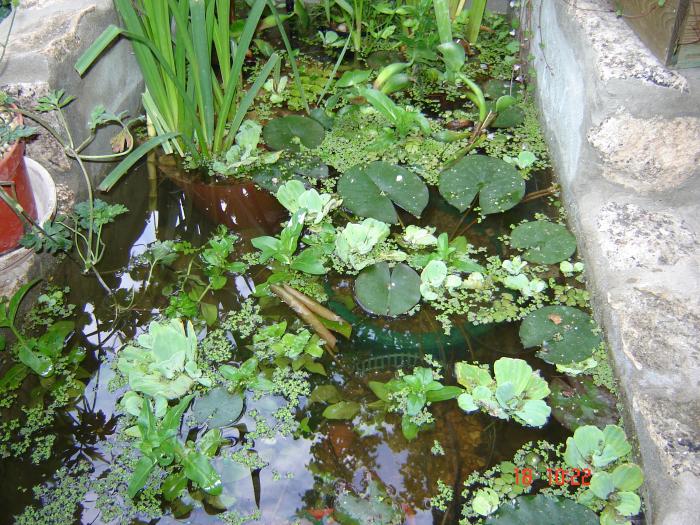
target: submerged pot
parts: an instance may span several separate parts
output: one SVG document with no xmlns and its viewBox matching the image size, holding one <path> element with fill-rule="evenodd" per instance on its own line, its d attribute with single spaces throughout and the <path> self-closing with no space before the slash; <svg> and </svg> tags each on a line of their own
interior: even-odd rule
<svg viewBox="0 0 700 525">
<path fill-rule="evenodd" d="M 266 191 L 258 188 L 253 182 L 237 180 L 229 183 L 207 183 L 190 180 L 186 177 L 169 174 L 167 175 L 191 198 L 196 208 L 215 224 L 224 224 L 230 229 L 247 238 L 263 235 L 269 235 L 279 231 L 281 223 L 288 213 L 279 203 L 275 197 Z"/>
<path fill-rule="evenodd" d="M 25 144 L 20 141 L 13 145 L 0 161 L 0 182 L 8 182 L 14 184 L 8 187 L 4 185 L 0 187 L 0 191 L 4 191 L 13 198 L 18 201 L 28 215 L 33 219 L 37 218 L 35 201 L 29 181 L 24 156 Z M 0 255 L 17 247 L 24 232 L 24 224 L 4 201 L 0 201 Z"/>
</svg>

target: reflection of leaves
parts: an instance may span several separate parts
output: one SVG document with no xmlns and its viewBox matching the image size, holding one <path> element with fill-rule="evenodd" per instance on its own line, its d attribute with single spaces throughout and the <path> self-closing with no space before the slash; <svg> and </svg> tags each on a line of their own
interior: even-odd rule
<svg viewBox="0 0 700 525">
<path fill-rule="evenodd" d="M 556 378 L 551 381 L 550 386 L 551 393 L 550 400 L 552 407 L 552 416 L 568 429 L 573 430 L 582 425 L 593 425 L 599 427 L 603 427 L 608 424 L 614 424 L 617 420 L 616 398 L 608 389 L 596 385 L 591 377 L 583 377 L 579 378 Z"/>
<path fill-rule="evenodd" d="M 599 521 L 595 513 L 582 505 L 562 497 L 550 497 L 542 495 L 522 496 L 500 506 L 496 514 L 490 517 L 485 521 L 485 525 L 559 525 L 566 524 L 589 525 L 598 525 Z"/>
<path fill-rule="evenodd" d="M 232 425 L 239 418 L 243 411 L 243 398 L 238 394 L 230 394 L 225 388 L 221 387 L 212 390 L 206 395 L 196 401 L 193 411 L 193 415 L 199 425 L 206 423 L 211 428 L 217 428 Z"/>
<path fill-rule="evenodd" d="M 341 525 L 365 525 L 369 524 L 382 525 L 397 525 L 403 522 L 404 516 L 398 506 L 394 504 L 378 481 L 370 480 L 367 494 L 360 497 L 348 492 L 340 494 L 336 499 L 334 517 Z"/>
<path fill-rule="evenodd" d="M 542 351 L 537 355 L 549 363 L 562 364 L 568 364 L 582 361 L 590 357 L 601 341 L 600 335 L 595 332 L 596 325 L 589 315 L 582 311 L 572 307 L 564 306 L 547 306 L 530 313 L 522 322 L 519 333 L 523 346 L 527 348 L 541 345 Z"/>
<path fill-rule="evenodd" d="M 335 419 L 340 420 L 344 419 L 351 420 L 359 412 L 360 408 L 359 403 L 352 401 L 341 401 L 327 407 L 322 414 L 326 419 Z"/>
</svg>

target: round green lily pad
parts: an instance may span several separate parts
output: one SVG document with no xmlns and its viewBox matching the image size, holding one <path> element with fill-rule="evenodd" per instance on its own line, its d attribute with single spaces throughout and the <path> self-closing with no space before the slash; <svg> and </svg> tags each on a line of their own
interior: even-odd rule
<svg viewBox="0 0 700 525">
<path fill-rule="evenodd" d="M 525 193 L 525 182 L 516 169 L 511 165 L 500 159 L 482 155 L 470 155 L 463 158 L 455 164 L 441 173 L 439 181 L 439 190 L 441 195 L 453 206 L 462 212 L 468 209 L 475 197 L 479 193 L 479 206 L 484 214 L 491 214 L 505 211 L 515 206 L 523 197 Z"/>
<path fill-rule="evenodd" d="M 267 145 L 274 150 L 290 149 L 296 151 L 300 151 L 300 144 L 302 144 L 307 148 L 315 148 L 321 144 L 325 136 L 325 131 L 322 125 L 315 120 L 307 117 L 296 115 L 291 115 L 275 119 L 267 123 L 263 130 L 263 137 Z"/>
<path fill-rule="evenodd" d="M 495 120 L 489 125 L 493 128 L 512 128 L 521 125 L 525 119 L 525 111 L 519 106 L 511 106 L 499 113 Z"/>
<path fill-rule="evenodd" d="M 485 525 L 588 525 L 598 525 L 599 520 L 596 514 L 586 507 L 570 499 L 559 497 L 550 497 L 543 495 L 521 496 L 501 505 L 494 515 L 485 520 Z"/>
<path fill-rule="evenodd" d="M 339 180 L 337 186 L 338 192 L 343 199 L 343 205 L 349 210 L 357 215 L 364 217 L 370 217 L 391 224 L 399 223 L 398 216 L 394 208 L 394 204 L 407 211 L 418 218 L 429 201 L 429 191 L 422 179 L 412 172 L 402 167 L 393 165 L 382 161 L 376 161 L 364 166 L 358 164 L 346 172 Z"/>
<path fill-rule="evenodd" d="M 229 393 L 226 388 L 220 387 L 212 390 L 203 397 L 197 400 L 194 405 L 193 411 L 193 415 L 197 423 L 201 425 L 205 423 L 211 428 L 218 428 L 231 425 L 237 421 L 243 412 L 244 401 L 241 395 Z"/>
<path fill-rule="evenodd" d="M 600 428 L 617 423 L 619 416 L 616 406 L 617 399 L 607 388 L 596 385 L 590 375 L 581 377 L 554 378 L 549 385 L 551 393 L 549 399 L 553 417 L 564 426 L 572 431 L 582 425 L 592 425 Z"/>
<path fill-rule="evenodd" d="M 528 314 L 522 322 L 519 333 L 521 341 L 525 348 L 541 346 L 542 350 L 538 353 L 539 357 L 552 364 L 568 364 L 585 360 L 591 356 L 596 348 L 601 342 L 601 336 L 594 331 L 597 325 L 588 314 L 576 308 L 565 306 L 546 306 Z"/>
<path fill-rule="evenodd" d="M 393 317 L 404 314 L 413 308 L 419 301 L 421 297 L 420 288 L 421 278 L 412 268 L 402 263 L 396 265 L 392 270 L 386 262 L 380 262 L 369 267 L 362 271 L 355 282 L 355 296 L 359 305 L 367 311 L 373 314 Z"/>
<path fill-rule="evenodd" d="M 543 220 L 539 220 L 521 224 L 512 231 L 510 240 L 512 247 L 526 250 L 522 256 L 528 261 L 541 264 L 552 264 L 567 260 L 576 250 L 576 239 L 563 225 Z"/>
</svg>

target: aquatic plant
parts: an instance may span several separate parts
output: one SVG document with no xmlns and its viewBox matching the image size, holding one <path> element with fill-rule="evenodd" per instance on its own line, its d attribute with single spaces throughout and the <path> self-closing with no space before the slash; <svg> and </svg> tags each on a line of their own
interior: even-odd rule
<svg viewBox="0 0 700 525">
<path fill-rule="evenodd" d="M 513 418 L 523 425 L 541 427 L 548 421 L 551 410 L 544 400 L 550 392 L 546 381 L 523 360 L 508 358 L 500 358 L 494 364 L 495 381 L 487 368 L 460 362 L 455 365 L 456 380 L 468 390 L 458 396 L 458 404 L 464 411 L 469 413 L 481 409 L 493 416 L 503 419 Z"/>
<path fill-rule="evenodd" d="M 130 40 L 146 84 L 143 103 L 150 121 L 159 136 L 168 138 L 167 152 L 177 151 L 181 156 L 189 155 L 196 164 L 210 161 L 230 150 L 242 123 L 254 100 L 279 58 L 276 52 L 268 59 L 253 83 L 247 88 L 243 83 L 243 69 L 245 57 L 266 4 L 266 0 L 256 0 L 252 6 L 239 39 L 233 46 L 229 34 L 230 0 L 192 0 L 158 6 L 145 1 L 116 0 L 115 6 L 123 21 L 124 29 L 111 25 L 101 34 L 77 62 L 76 69 L 82 75 L 104 50 L 120 35 Z M 217 69 L 211 58 L 212 51 L 216 59 Z"/>
<path fill-rule="evenodd" d="M 361 270 L 373 262 L 365 257 L 374 249 L 376 245 L 384 240 L 389 236 L 390 230 L 389 226 L 385 223 L 372 218 L 368 218 L 359 223 L 349 223 L 337 234 L 335 242 L 335 253 L 338 258 L 356 270 Z"/>
<path fill-rule="evenodd" d="M 604 468 L 627 455 L 631 451 L 631 447 L 622 428 L 616 425 L 608 425 L 602 430 L 590 424 L 577 428 L 572 437 L 567 438 L 564 459 L 569 466 L 583 469 L 587 468 L 595 472 Z"/>
<path fill-rule="evenodd" d="M 399 139 L 404 139 L 410 132 L 416 130 L 428 136 L 431 130 L 429 122 L 425 116 L 419 111 L 415 109 L 409 109 L 399 106 L 384 93 L 372 88 L 360 88 L 359 93 L 368 103 L 388 121 Z"/>
<path fill-rule="evenodd" d="M 186 328 L 180 319 L 172 319 L 168 321 L 151 321 L 148 331 L 137 338 L 137 344 L 130 344 L 119 352 L 117 362 L 118 370 L 127 377 L 132 393 L 122 399 L 122 404 L 127 412 L 135 415 L 140 413 L 144 404 L 144 399 L 140 394 L 145 394 L 155 399 L 156 417 L 162 417 L 167 407 L 167 401 L 183 397 L 197 383 L 207 386 L 212 386 L 211 380 L 203 375 L 197 364 L 197 338 L 192 323 L 188 321 Z"/>
<path fill-rule="evenodd" d="M 295 214 L 300 211 L 304 211 L 304 218 L 305 222 L 315 225 L 324 220 L 328 214 L 342 203 L 342 200 L 335 198 L 331 194 L 320 193 L 314 188 L 307 189 L 301 181 L 295 180 L 289 180 L 278 188 L 276 195 L 277 200 L 291 213 Z"/>
<path fill-rule="evenodd" d="M 420 287 L 421 280 L 418 274 L 406 264 L 400 263 L 391 268 L 387 262 L 379 262 L 363 270 L 357 278 L 354 285 L 355 297 L 359 305 L 371 314 L 395 317 L 406 313 L 418 304 L 421 298 Z"/>
<path fill-rule="evenodd" d="M 231 175 L 236 173 L 242 169 L 259 162 L 263 164 L 274 164 L 279 158 L 282 152 L 262 152 L 258 148 L 262 134 L 262 126 L 256 122 L 251 120 L 244 120 L 235 136 L 235 141 L 224 155 L 223 160 L 217 160 L 212 163 L 211 169 L 215 172 L 222 175 Z"/>
<path fill-rule="evenodd" d="M 401 426 L 404 437 L 409 440 L 415 439 L 419 431 L 434 421 L 428 409 L 431 403 L 453 399 L 460 395 L 462 388 L 442 385 L 438 380 L 440 377 L 432 368 L 416 367 L 411 374 L 400 375 L 386 383 L 370 381 L 368 386 L 379 399 L 378 403 L 372 404 L 373 408 L 385 409 L 402 414 Z"/>
</svg>

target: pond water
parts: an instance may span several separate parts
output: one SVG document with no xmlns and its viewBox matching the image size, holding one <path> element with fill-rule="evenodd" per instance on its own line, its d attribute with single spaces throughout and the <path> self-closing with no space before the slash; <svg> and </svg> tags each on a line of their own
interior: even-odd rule
<svg viewBox="0 0 700 525">
<path fill-rule="evenodd" d="M 51 459 L 38 467 L 27 462 L 4 460 L 0 496 L 7 521 L 33 502 L 31 492 L 23 489 L 48 480 L 58 467 L 84 460 L 91 462 L 94 479 L 105 475 L 121 445 L 115 445 L 118 413 L 114 409 L 122 391 L 112 392 L 108 385 L 115 373 L 110 364 L 121 347 L 147 328 L 148 323 L 168 301 L 160 291 L 177 277 L 172 269 L 157 267 L 150 287 L 143 293 L 145 269 L 132 263 L 154 240 L 181 239 L 200 246 L 221 223 L 240 236 L 242 250 L 250 250 L 250 238 L 277 233 L 288 214 L 269 196 L 250 187 L 190 185 L 161 173 L 154 179 L 143 165 L 108 197 L 110 201 L 127 203 L 131 212 L 119 218 L 106 233 L 107 254 L 101 266 L 106 282 L 118 291 L 124 304 L 133 292 L 135 300 L 129 309 L 118 313 L 94 279 L 84 276 L 69 262 L 60 266 L 51 281 L 71 288 L 69 301 L 78 305 L 76 337 L 87 350 L 85 396 L 74 409 L 56 419 L 57 439 Z M 323 407 L 304 400 L 294 413 L 296 421 L 305 421 L 307 432 L 255 440 L 253 449 L 267 465 L 233 482 L 226 492 L 228 503 L 243 515 L 261 509 L 262 519 L 254 523 L 283 524 L 303 516 L 320 518 L 333 508 L 334 487 L 340 482 L 360 486 L 368 475 L 384 484 L 406 513 L 408 524 L 456 523 L 461 499 L 457 496 L 444 513 L 430 508 L 429 498 L 435 495 L 438 479 L 460 494 L 462 481 L 472 472 L 509 459 L 527 441 L 544 439 L 557 444 L 570 434 L 553 417 L 541 430 L 495 419 L 483 414 L 467 415 L 454 403 L 437 404 L 433 409 L 436 425 L 409 442 L 402 436 L 400 416 L 391 414 L 379 422 L 363 416 L 359 428 L 351 421 L 330 421 L 320 417 Z M 516 323 L 479 326 L 456 320 L 450 336 L 445 336 L 430 309 L 423 309 L 418 316 L 390 321 L 370 318 L 357 307 L 347 309 L 348 283 L 337 277 L 325 279 L 332 304 L 354 324 L 351 340 L 340 338 L 335 363 L 326 356 L 323 361 L 331 382 L 343 392 L 343 398 L 366 404 L 375 399 L 367 384 L 371 380 L 388 381 L 400 366 L 407 370 L 422 363 L 421 356 L 430 353 L 445 371 L 445 384 L 454 384 L 454 362 L 465 360 L 491 364 L 502 356 L 523 358 L 550 380 L 555 374 L 553 368 L 522 349 Z M 511 225 L 548 209 L 544 199 L 522 204 L 510 212 L 490 216 L 483 222 L 470 224 L 475 216 L 463 218 L 434 193 L 421 220 L 405 215 L 402 219 L 420 225 L 439 224 L 442 231 L 464 230 L 472 243 L 505 257 L 508 249 L 495 239 Z M 221 507 L 187 498 L 176 504 L 164 505 L 164 517 L 148 523 L 217 523 Z M 223 310 L 235 310 L 250 293 L 262 267 L 254 267 L 215 295 Z M 223 430 L 233 450 L 259 422 L 246 413 L 237 423 Z M 269 418 L 285 401 L 273 395 L 257 401 L 249 392 L 245 406 Z M 102 518 L 94 506 L 95 494 L 88 492 L 82 502 L 81 523 L 102 523 Z M 550 186 L 550 175 L 542 172 L 528 181 L 528 192 Z M 294 323 L 292 311 L 278 306 L 265 314 Z M 250 356 L 245 341 L 241 341 L 230 362 L 241 362 Z M 436 440 L 443 446 L 444 456 L 430 453 Z M 311 385 L 329 383 L 326 377 L 312 376 Z M 133 195 L 149 195 L 148 199 L 133 199 Z M 202 429 L 192 428 L 189 434 L 196 435 Z"/>
</svg>

